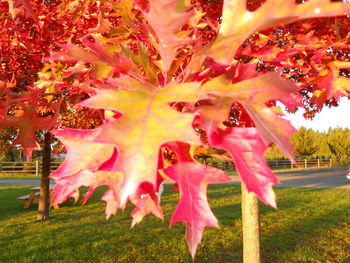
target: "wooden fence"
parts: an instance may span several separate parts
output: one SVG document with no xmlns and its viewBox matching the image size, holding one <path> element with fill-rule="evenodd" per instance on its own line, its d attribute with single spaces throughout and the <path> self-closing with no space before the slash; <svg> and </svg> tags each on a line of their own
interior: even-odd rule
<svg viewBox="0 0 350 263">
<path fill-rule="evenodd" d="M 289 160 L 281 159 L 283 160 L 270 160 L 266 161 L 268 165 L 272 169 L 289 169 L 312 168 L 324 168 L 337 167 L 341 166 L 350 165 L 350 160 L 344 159 L 298 159 L 294 164 Z M 212 166 L 229 171 L 232 170 L 236 170 L 235 165 L 231 162 L 219 161 L 215 161 L 211 159 L 213 158 L 200 157 L 199 160 L 204 163 L 208 165 Z"/>
<path fill-rule="evenodd" d="M 285 169 L 308 168 L 325 168 L 342 166 L 350 164 L 350 160 L 342 159 L 343 160 L 337 159 L 305 159 L 301 160 L 296 160 L 296 163 L 293 163 L 289 160 L 271 160 L 266 162 L 270 168 L 275 169 Z M 0 173 L 7 174 L 34 174 L 38 176 L 41 174 L 42 166 L 41 161 L 29 161 L 27 162 L 0 162 Z M 211 166 L 226 170 L 226 171 L 235 170 L 235 165 L 231 162 L 227 162 L 204 157 L 198 157 L 199 161 Z M 56 170 L 62 162 L 51 162 L 51 171 Z"/>
<path fill-rule="evenodd" d="M 30 161 L 26 162 L 0 162 L 0 173 L 9 174 L 34 174 L 38 177 L 41 173 L 42 169 L 42 162 L 40 161 Z M 57 169 L 62 162 L 51 162 L 51 172 Z"/>
</svg>

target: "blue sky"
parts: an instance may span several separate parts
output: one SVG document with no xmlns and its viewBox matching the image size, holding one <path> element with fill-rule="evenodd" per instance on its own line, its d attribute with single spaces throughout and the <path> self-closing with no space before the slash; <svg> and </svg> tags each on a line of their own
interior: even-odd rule
<svg viewBox="0 0 350 263">
<path fill-rule="evenodd" d="M 346 128 L 350 128 L 350 101 L 346 98 L 341 98 L 340 102 L 338 107 L 329 108 L 325 106 L 322 111 L 316 115 L 316 117 L 312 120 L 305 120 L 302 116 L 304 111 L 300 109 L 296 114 L 289 114 L 285 112 L 286 116 L 285 118 L 291 121 L 292 125 L 296 128 L 303 126 L 309 128 L 320 131 L 327 131 L 329 127 L 334 128 L 339 127 Z"/>
</svg>

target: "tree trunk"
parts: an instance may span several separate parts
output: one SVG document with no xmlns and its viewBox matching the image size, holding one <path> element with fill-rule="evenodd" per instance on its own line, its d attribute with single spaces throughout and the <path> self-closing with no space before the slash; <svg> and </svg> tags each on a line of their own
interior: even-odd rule
<svg viewBox="0 0 350 263">
<path fill-rule="evenodd" d="M 258 200 L 257 196 L 253 193 L 248 193 L 247 188 L 243 182 L 241 187 L 242 193 L 242 214 L 243 236 L 243 263 L 260 263 L 260 230 L 259 207 Z"/>
<path fill-rule="evenodd" d="M 50 132 L 46 131 L 45 135 L 42 162 L 43 160 L 42 168 L 42 172 L 40 190 L 40 194 L 39 205 L 38 209 L 37 220 L 44 220 L 48 219 L 49 215 L 50 192 L 49 187 L 50 163 L 51 165 L 51 136 Z"/>
</svg>

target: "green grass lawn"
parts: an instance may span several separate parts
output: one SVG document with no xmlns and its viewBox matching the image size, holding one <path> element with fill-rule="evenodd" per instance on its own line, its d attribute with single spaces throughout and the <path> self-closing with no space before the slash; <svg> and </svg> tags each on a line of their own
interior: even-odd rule
<svg viewBox="0 0 350 263">
<path fill-rule="evenodd" d="M 0 179 L 40 179 L 40 176 L 42 175 L 37 176 L 34 174 L 29 174 L 31 173 L 26 174 L 16 173 L 0 173 Z"/>
<path fill-rule="evenodd" d="M 170 263 L 181 262 L 191 262 L 184 236 L 184 225 L 180 224 L 169 228 L 169 220 L 178 200 L 178 194 L 171 191 L 168 184 L 162 198 L 162 204 L 165 216 L 165 223 L 149 215 L 138 225 L 131 229 L 130 206 L 106 222 L 104 215 L 104 202 L 100 202 L 101 190 L 84 205 L 65 204 L 58 210 L 51 210 L 51 216 L 49 220 L 41 222 L 36 221 L 36 206 L 25 211 L 17 201 L 17 197 L 28 193 L 29 187 L 0 187 L 0 262 L 12 263 L 55 262 L 73 263 L 78 262 L 137 262 L 141 263 L 156 262 Z M 350 190 L 339 190 L 288 188 L 275 189 L 278 197 L 279 210 L 275 210 L 261 203 L 262 262 L 270 263 L 275 262 L 285 263 L 310 262 L 316 263 L 335 262 L 350 263 Z M 199 247 L 195 262 L 242 262 L 242 241 L 240 199 L 240 188 L 232 185 L 210 186 L 209 201 L 213 211 L 220 221 L 221 229 L 209 228 L 204 232 L 203 241 Z"/>
<path fill-rule="evenodd" d="M 0 179 L 40 179 L 41 175 L 37 176 L 35 174 L 31 173 L 17 173 L 19 174 L 13 173 L 7 173 L 4 172 L 0 173 Z M 320 169 L 320 168 L 315 167 L 310 167 L 306 168 L 302 167 L 295 167 L 292 169 L 288 168 L 282 169 L 273 169 L 271 170 L 275 173 L 281 173 L 289 171 L 309 170 L 315 170 Z M 227 173 L 232 176 L 236 176 L 238 175 L 236 171 L 234 170 L 227 171 Z M 336 166 L 338 167 L 333 167 L 331 168 L 338 169 L 345 169 L 349 167 L 347 166 Z M 321 168 L 322 169 L 326 168 L 324 167 Z"/>
</svg>

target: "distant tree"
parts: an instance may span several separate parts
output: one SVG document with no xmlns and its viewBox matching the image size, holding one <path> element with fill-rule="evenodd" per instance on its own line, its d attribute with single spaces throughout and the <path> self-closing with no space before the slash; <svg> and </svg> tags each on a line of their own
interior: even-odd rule
<svg viewBox="0 0 350 263">
<path fill-rule="evenodd" d="M 328 133 L 327 144 L 332 154 L 341 159 L 345 158 L 350 155 L 350 130 L 348 129 L 337 128 L 333 129 L 329 129 Z"/>
<path fill-rule="evenodd" d="M 301 127 L 298 132 L 297 132 L 291 136 L 291 141 L 297 152 L 297 156 L 304 158 L 309 157 L 314 154 L 318 151 L 320 147 L 318 142 L 317 139 L 317 133 L 311 129 L 306 129 L 305 127 Z"/>
<path fill-rule="evenodd" d="M 281 159 L 285 158 L 285 156 L 280 148 L 274 144 L 268 148 L 265 152 L 265 159 L 268 160 L 272 160 Z"/>
<path fill-rule="evenodd" d="M 0 160 L 7 161 L 15 161 L 16 156 L 15 152 L 17 150 L 13 148 L 11 144 L 12 144 L 12 142 L 16 136 L 17 133 L 16 128 L 10 127 L 6 127 L 8 128 L 4 128 L 0 134 Z"/>
<path fill-rule="evenodd" d="M 331 158 L 335 157 L 331 152 L 327 143 L 328 137 L 328 132 L 322 131 L 324 132 L 320 132 L 316 131 L 316 141 L 319 146 L 319 147 L 318 151 L 314 154 L 314 157 L 321 158 Z"/>
</svg>

